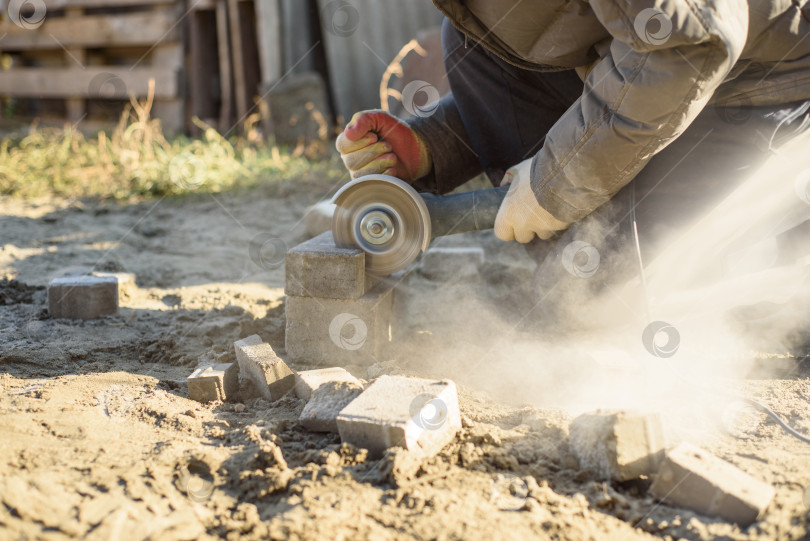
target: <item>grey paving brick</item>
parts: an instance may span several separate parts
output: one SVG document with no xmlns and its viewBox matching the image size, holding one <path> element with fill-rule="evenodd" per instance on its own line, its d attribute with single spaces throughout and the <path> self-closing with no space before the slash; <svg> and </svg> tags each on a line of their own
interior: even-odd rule
<svg viewBox="0 0 810 541">
<path fill-rule="evenodd" d="M 337 417 L 338 430 L 343 442 L 367 449 L 372 456 L 379 456 L 389 447 L 403 447 L 420 456 L 433 456 L 453 439 L 461 427 L 461 423 L 455 383 L 449 380 L 438 381 L 396 376 L 382 376 L 343 409 Z"/>
<path fill-rule="evenodd" d="M 668 451 L 650 489 L 650 493 L 658 499 L 674 506 L 686 508 L 708 516 L 719 517 L 745 527 L 758 520 L 763 516 L 775 493 L 772 486 L 756 479 L 729 463 L 694 445 L 685 442 Z"/>
<path fill-rule="evenodd" d="M 118 309 L 118 279 L 112 276 L 79 275 L 58 277 L 51 280 L 47 288 L 48 309 L 51 316 L 55 318 L 92 319 L 107 315 L 115 314 Z"/>
<path fill-rule="evenodd" d="M 326 383 L 330 383 L 345 382 L 354 384 L 362 388 L 361 382 L 347 371 L 343 368 L 337 367 L 327 368 L 297 372 L 296 377 L 296 395 L 300 398 L 307 401 L 309 400 L 314 390 Z"/>
<path fill-rule="evenodd" d="M 305 428 L 313 431 L 338 433 L 337 417 L 341 411 L 363 391 L 363 387 L 357 383 L 332 381 L 320 385 L 313 393 L 300 415 L 299 420 Z"/>
<path fill-rule="evenodd" d="M 295 375 L 282 359 L 277 356 L 269 344 L 262 343 L 257 334 L 234 343 L 235 351 L 240 373 L 246 378 L 252 381 L 263 397 L 269 400 L 277 400 L 295 387 Z"/>
<path fill-rule="evenodd" d="M 382 283 L 362 297 L 353 300 L 290 296 L 286 300 L 286 352 L 291 361 L 330 366 L 341 365 L 369 365 L 381 360 L 388 344 L 393 302 L 393 288 Z"/>
<path fill-rule="evenodd" d="M 287 252 L 285 262 L 285 291 L 287 295 L 339 299 L 356 299 L 365 294 L 370 284 L 366 284 L 365 267 L 365 253 L 358 249 L 338 248 L 334 243 L 331 231 L 322 234 L 293 248 Z"/>
<path fill-rule="evenodd" d="M 237 363 L 225 363 L 199 367 L 187 378 L 189 398 L 201 402 L 209 402 L 219 400 L 224 401 L 231 397 L 238 391 L 239 385 L 238 377 L 239 371 Z"/>
<path fill-rule="evenodd" d="M 581 468 L 590 470 L 601 478 L 622 481 L 638 478 L 643 475 L 651 475 L 657 471 L 663 456 L 665 444 L 660 418 L 655 414 L 645 414 L 629 412 L 598 412 L 594 414 L 584 414 L 573 420 L 569 428 L 571 450 L 577 458 Z"/>
</svg>

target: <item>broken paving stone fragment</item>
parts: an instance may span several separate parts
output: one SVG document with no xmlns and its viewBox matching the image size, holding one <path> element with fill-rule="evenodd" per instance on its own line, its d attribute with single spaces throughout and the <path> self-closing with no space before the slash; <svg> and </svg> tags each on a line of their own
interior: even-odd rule
<svg viewBox="0 0 810 541">
<path fill-rule="evenodd" d="M 271 401 L 279 399 L 295 386 L 295 376 L 292 370 L 275 353 L 270 345 L 263 343 L 258 335 L 253 335 L 242 340 L 236 341 L 234 344 L 239 370 L 247 379 L 251 380 L 264 398 Z"/>
<path fill-rule="evenodd" d="M 323 384 L 313 391 L 310 399 L 302 411 L 299 420 L 305 428 L 318 432 L 338 432 L 337 418 L 341 411 L 363 391 L 362 386 L 358 383 L 334 381 Z"/>
<path fill-rule="evenodd" d="M 232 397 L 238 390 L 239 386 L 238 379 L 239 369 L 237 363 L 225 363 L 205 366 L 196 369 L 187 379 L 189 398 L 200 402 L 225 401 L 228 397 Z"/>
<path fill-rule="evenodd" d="M 48 306 L 49 315 L 55 318 L 92 319 L 107 315 L 115 314 L 118 309 L 118 279 L 112 276 L 80 275 L 58 277 L 51 280 L 47 288 Z"/>
<path fill-rule="evenodd" d="M 299 372 L 296 375 L 296 384 L 295 389 L 297 397 L 306 401 L 310 400 L 311 395 L 317 388 L 326 383 L 335 382 L 346 382 L 354 384 L 362 389 L 360 381 L 343 368 L 337 367 L 332 368 L 318 369 Z"/>
<path fill-rule="evenodd" d="M 662 426 L 658 415 L 627 412 L 616 412 L 608 413 L 598 412 L 594 414 L 584 414 L 573 420 L 569 427 L 571 449 L 578 461 L 581 468 L 592 472 L 602 479 L 611 479 L 617 481 L 625 481 L 653 474 L 657 471 L 662 459 L 665 445 Z"/>
<path fill-rule="evenodd" d="M 456 385 L 448 379 L 440 381 L 394 376 L 382 376 L 343 409 L 337 417 L 338 430 L 342 441 L 369 450 L 370 455 L 379 457 L 389 447 L 402 447 L 420 456 L 433 456 L 452 440 L 461 427 Z"/>
<path fill-rule="evenodd" d="M 650 489 L 650 493 L 656 498 L 674 506 L 687 508 L 705 515 L 719 517 L 745 527 L 758 520 L 763 516 L 775 493 L 773 487 L 756 479 L 729 463 L 694 445 L 684 442 L 667 453 Z"/>
</svg>

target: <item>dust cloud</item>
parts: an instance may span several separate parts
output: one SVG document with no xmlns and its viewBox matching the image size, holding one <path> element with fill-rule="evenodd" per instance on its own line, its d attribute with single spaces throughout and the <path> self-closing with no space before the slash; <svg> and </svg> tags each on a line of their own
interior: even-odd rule
<svg viewBox="0 0 810 541">
<path fill-rule="evenodd" d="M 565 315 L 566 321 L 542 320 L 542 305 L 528 304 L 518 308 L 512 300 L 484 298 L 469 293 L 475 287 L 495 287 L 497 279 L 475 285 L 464 279 L 431 292 L 429 303 L 415 307 L 425 329 L 434 321 L 433 333 L 449 341 L 442 345 L 438 339 L 417 354 L 434 373 L 491 393 L 495 399 L 536 407 L 561 409 L 573 415 L 597 409 L 631 409 L 659 412 L 682 431 L 697 431 L 727 425 L 730 409 L 739 408 L 740 381 L 761 363 L 771 366 L 768 377 L 785 377 L 795 365 L 789 354 L 796 353 L 808 338 L 800 332 L 809 327 L 807 314 L 810 268 L 810 172 L 805 155 L 809 140 L 803 137 L 772 158 L 717 207 L 668 239 L 657 258 L 645 266 L 643 281 L 638 270 L 622 285 L 605 288 L 597 295 L 575 283 L 576 294 L 562 296 L 572 309 L 549 311 Z M 587 262 L 582 280 L 588 280 Z"/>
</svg>

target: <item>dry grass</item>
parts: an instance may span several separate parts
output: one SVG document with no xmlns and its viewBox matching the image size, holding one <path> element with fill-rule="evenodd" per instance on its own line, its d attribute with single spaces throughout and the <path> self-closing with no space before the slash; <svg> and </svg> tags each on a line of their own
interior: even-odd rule
<svg viewBox="0 0 810 541">
<path fill-rule="evenodd" d="M 320 149 L 302 147 L 287 150 L 265 143 L 256 128 L 260 116 L 251 116 L 245 123 L 244 136 L 226 139 L 214 129 L 194 120 L 204 133 L 200 138 L 181 137 L 169 140 L 163 134 L 160 121 L 150 117 L 152 102 L 148 99 L 141 102 L 133 101 L 122 116 L 117 126 L 109 135 L 103 132 L 89 138 L 70 126 L 60 129 L 31 127 L 28 135 L 19 140 L 5 139 L 0 142 L 0 194 L 26 198 L 47 195 L 123 199 L 200 192 L 217 192 L 234 188 L 258 185 L 279 185 L 289 180 L 301 177 L 338 178 L 345 173 L 338 159 Z"/>
</svg>

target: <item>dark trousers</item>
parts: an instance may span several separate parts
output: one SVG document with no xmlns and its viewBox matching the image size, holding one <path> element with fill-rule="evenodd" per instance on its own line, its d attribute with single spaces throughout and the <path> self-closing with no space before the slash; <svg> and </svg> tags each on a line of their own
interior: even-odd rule
<svg viewBox="0 0 810 541">
<path fill-rule="evenodd" d="M 807 102 L 768 108 L 754 107 L 731 110 L 709 105 L 680 137 L 654 157 L 640 174 L 607 203 L 552 241 L 535 241 L 526 248 L 538 260 L 537 291 L 546 296 L 553 287 L 570 296 L 572 291 L 634 276 L 637 268 L 633 222 L 637 225 L 644 263 L 649 263 L 662 248 L 661 241 L 678 228 L 685 226 L 718 203 L 744 180 L 746 171 L 753 171 L 781 144 L 810 127 Z M 493 184 L 497 185 L 508 168 L 532 156 L 542 147 L 546 133 L 562 115 L 582 94 L 583 84 L 574 71 L 538 72 L 517 68 L 478 46 L 465 47 L 464 36 L 445 19 L 442 36 L 446 69 L 454 99 L 472 147 Z M 598 273 L 586 284 L 571 274 L 562 261 L 564 248 L 575 241 L 586 242 L 597 249 L 601 257 Z"/>
</svg>

